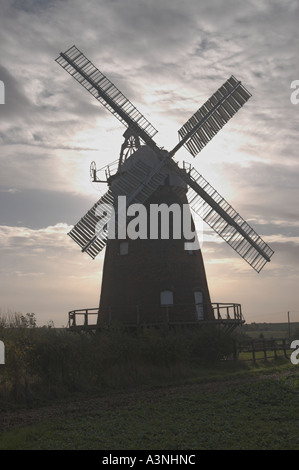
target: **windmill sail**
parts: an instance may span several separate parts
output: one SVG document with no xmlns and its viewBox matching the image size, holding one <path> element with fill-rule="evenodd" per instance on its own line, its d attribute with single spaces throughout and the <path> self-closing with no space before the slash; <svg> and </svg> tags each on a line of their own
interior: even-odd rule
<svg viewBox="0 0 299 470">
<path fill-rule="evenodd" d="M 182 127 L 179 131 L 180 141 L 171 152 L 162 151 L 151 138 L 158 132 L 149 122 L 102 72 L 95 67 L 75 45 L 65 52 L 60 54 L 56 61 L 127 127 L 141 138 L 154 152 L 158 158 L 158 163 L 153 167 L 148 166 L 141 161 L 134 165 L 132 169 L 126 172 L 120 172 L 108 191 L 87 213 L 74 227 L 69 234 L 80 246 L 86 252 L 93 258 L 104 248 L 107 240 L 107 229 L 105 224 L 100 231 L 96 229 L 99 221 L 97 210 L 100 204 L 112 205 L 116 195 L 125 195 L 127 205 L 135 202 L 144 203 L 166 178 L 162 167 L 170 165 L 190 187 L 188 194 L 190 204 L 193 210 L 198 214 L 245 260 L 258 272 L 269 262 L 274 252 L 250 226 L 206 180 L 194 169 L 188 174 L 177 166 L 172 157 L 184 144 L 192 155 L 196 156 L 204 147 L 247 101 L 252 96 L 241 83 L 234 76 L 230 77 Z"/>
<path fill-rule="evenodd" d="M 91 208 L 72 229 L 68 234 L 77 244 L 81 247 L 82 251 L 86 251 L 94 259 L 101 250 L 105 247 L 107 240 L 107 234 L 108 232 L 106 227 L 100 232 L 98 231 L 98 237 L 94 237 L 97 230 L 97 225 L 100 219 L 97 215 L 97 209 L 100 204 L 105 205 L 109 218 L 109 212 L 113 206 L 114 198 L 110 188 Z M 93 240 L 92 244 L 89 243 Z"/>
<path fill-rule="evenodd" d="M 163 182 L 168 175 L 161 170 L 163 164 L 160 163 L 153 168 L 141 161 L 137 162 L 130 171 L 126 171 L 112 183 L 111 187 L 97 202 L 80 220 L 72 229 L 68 234 L 81 248 L 85 252 L 94 259 L 103 249 L 106 245 L 108 238 L 108 225 L 113 209 L 114 211 L 114 226 L 115 230 L 119 229 L 118 223 L 125 224 L 126 220 L 125 214 L 118 216 L 117 196 L 126 195 L 126 205 L 137 203 L 141 204 L 146 201 Z M 105 221 L 98 225 L 102 218 L 97 211 L 100 205 L 105 209 Z"/>
<path fill-rule="evenodd" d="M 205 146 L 247 101 L 251 96 L 247 89 L 232 75 L 178 131 L 179 137 L 182 140 L 178 146 L 185 145 L 194 158 Z"/>
<path fill-rule="evenodd" d="M 151 138 L 158 132 L 151 124 L 124 95 L 120 91 L 105 75 L 96 68 L 76 46 L 73 46 L 65 52 L 60 54 L 55 61 L 71 75 L 85 88 L 102 104 L 126 126 L 129 126 L 136 131 L 141 138 L 148 144 L 151 143 Z"/>
<path fill-rule="evenodd" d="M 188 183 L 190 187 L 187 195 L 189 203 L 193 211 L 197 214 L 219 235 L 248 263 L 259 273 L 264 265 L 269 262 L 274 252 L 258 234 L 254 230 L 232 207 L 193 167 L 188 174 L 177 166 L 174 161 L 170 161 L 172 167 L 179 171 L 183 179 Z"/>
</svg>

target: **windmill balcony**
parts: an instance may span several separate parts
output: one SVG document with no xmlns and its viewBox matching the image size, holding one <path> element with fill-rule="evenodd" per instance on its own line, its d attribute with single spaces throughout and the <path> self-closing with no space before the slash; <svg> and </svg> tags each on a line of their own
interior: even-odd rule
<svg viewBox="0 0 299 470">
<path fill-rule="evenodd" d="M 104 180 L 109 181 L 111 181 L 115 175 L 119 173 L 121 170 L 119 167 L 119 159 L 117 159 L 112 162 L 104 167 L 96 171 L 93 176 L 93 181 L 95 182 Z M 190 163 L 185 161 L 180 162 L 175 160 L 177 164 L 180 168 L 184 170 L 189 174 L 191 171 L 192 167 Z"/>
<path fill-rule="evenodd" d="M 99 308 L 90 308 L 74 310 L 70 311 L 68 315 L 68 327 L 73 330 L 76 329 L 99 329 L 107 326 L 120 325 L 126 328 L 133 328 L 145 326 L 176 326 L 210 324 L 220 324 L 231 329 L 243 324 L 245 321 L 242 313 L 240 304 L 230 303 L 211 303 L 214 315 L 214 320 L 203 320 L 199 313 L 198 305 L 194 304 L 187 304 L 165 305 L 158 307 L 153 306 L 149 314 L 148 308 L 145 316 L 141 306 L 137 305 L 132 305 L 126 313 L 125 318 L 120 314 L 123 312 L 117 312 L 110 309 L 108 322 L 104 322 L 101 318 L 101 313 Z"/>
</svg>

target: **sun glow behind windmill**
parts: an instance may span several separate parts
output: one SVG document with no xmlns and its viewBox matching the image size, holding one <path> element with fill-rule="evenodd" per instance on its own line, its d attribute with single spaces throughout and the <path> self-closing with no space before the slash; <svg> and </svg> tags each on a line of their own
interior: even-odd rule
<svg viewBox="0 0 299 470">
<path fill-rule="evenodd" d="M 97 208 L 104 203 L 114 205 L 116 196 L 125 195 L 127 207 L 135 203 L 146 204 L 164 183 L 168 174 L 175 175 L 188 189 L 187 197 L 191 208 L 198 215 L 244 259 L 258 273 L 270 259 L 274 252 L 254 230 L 208 182 L 195 168 L 181 166 L 172 159 L 183 146 L 195 157 L 247 101 L 252 96 L 243 85 L 232 75 L 190 118 L 178 131 L 179 141 L 170 152 L 160 148 L 153 139 L 157 131 L 152 125 L 105 75 L 94 66 L 77 47 L 73 46 L 65 52 L 60 54 L 56 61 L 119 120 L 127 128 L 124 134 L 124 141 L 114 174 L 111 173 L 111 167 L 107 167 L 105 174 L 109 189 L 70 231 L 69 236 L 94 259 L 107 244 L 107 227 L 97 231 L 98 221 Z M 91 176 L 94 182 L 98 180 L 98 174 L 95 164 L 91 165 Z M 148 158 L 143 158 L 145 148 L 152 155 L 150 165 Z M 172 186 L 172 191 L 177 191 L 176 186 Z"/>
</svg>

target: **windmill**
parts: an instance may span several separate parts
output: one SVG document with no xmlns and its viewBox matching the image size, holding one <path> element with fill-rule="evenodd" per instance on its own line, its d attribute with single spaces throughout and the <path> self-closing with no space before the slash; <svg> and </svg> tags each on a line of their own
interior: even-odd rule
<svg viewBox="0 0 299 470">
<path fill-rule="evenodd" d="M 108 184 L 108 189 L 105 193 L 71 230 L 68 235 L 93 259 L 106 247 L 99 309 L 85 309 L 70 312 L 71 325 L 76 326 L 76 315 L 84 314 L 84 325 L 88 327 L 88 314 L 98 313 L 97 325 L 120 321 L 125 324 L 156 324 L 162 320 L 171 323 L 190 323 L 223 320 L 220 311 L 221 304 L 212 304 L 210 297 L 201 250 L 184 249 L 184 236 L 179 239 L 172 235 L 168 239 L 141 237 L 132 240 L 125 236 L 109 237 L 109 217 L 113 216 L 110 208 L 115 208 L 118 236 L 122 230 L 122 224 L 128 220 L 128 208 L 138 203 L 148 209 L 153 206 L 177 204 L 181 208 L 187 205 L 198 215 L 258 273 L 269 262 L 274 252 L 254 230 L 208 182 L 194 167 L 177 164 L 173 158 L 184 145 L 194 158 L 245 103 L 252 96 L 245 87 L 232 75 L 195 113 L 179 130 L 179 142 L 170 152 L 158 147 L 153 138 L 157 131 L 152 125 L 104 74 L 98 70 L 75 45 L 59 55 L 56 62 L 72 76 L 125 126 L 124 138 L 115 172 L 110 165 L 105 169 L 105 180 Z M 243 320 L 240 304 L 231 304 L 233 315 L 229 314 L 228 304 L 224 304 L 227 314 L 225 320 L 240 324 Z M 101 182 L 96 166 L 93 162 L 90 169 L 93 182 Z M 115 205 L 121 196 L 126 203 L 121 207 Z M 105 215 L 97 209 L 107 207 Z"/>
</svg>

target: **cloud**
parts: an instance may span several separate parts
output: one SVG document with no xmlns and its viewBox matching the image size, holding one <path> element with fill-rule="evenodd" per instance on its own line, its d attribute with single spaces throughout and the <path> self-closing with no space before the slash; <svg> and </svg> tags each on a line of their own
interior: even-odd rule
<svg viewBox="0 0 299 470">
<path fill-rule="evenodd" d="M 286 312 L 289 310 L 293 312 L 293 322 L 298 318 L 298 303 L 299 299 L 297 290 L 299 271 L 299 244 L 297 239 L 295 243 L 290 241 L 271 242 L 271 246 L 275 251 L 270 263 L 265 266 L 262 271 L 258 274 L 229 247 L 225 243 L 217 244 L 203 244 L 203 255 L 212 302 L 229 303 L 240 303 L 245 320 L 249 323 L 253 321 L 260 322 L 286 322 Z"/>
<path fill-rule="evenodd" d="M 260 220 L 266 225 L 267 233 L 271 233 L 270 225 L 272 227 L 273 233 L 277 233 L 278 225 L 280 229 L 280 233 L 287 233 L 291 226 L 294 234 L 296 230 L 298 235 L 298 223 L 299 215 L 297 202 L 299 194 L 298 179 L 299 181 L 299 164 L 289 165 L 274 162 L 270 163 L 256 162 L 252 162 L 245 166 L 227 163 L 223 163 L 222 168 L 222 173 L 234 188 L 234 203 L 238 205 L 241 213 L 245 212 L 245 217 Z"/>
<path fill-rule="evenodd" d="M 0 106 L 0 116 L 1 120 L 19 122 L 20 125 L 25 119 L 30 117 L 30 111 L 32 104 L 23 87 L 22 82 L 17 80 L 9 70 L 5 66 L 0 65 L 0 77 L 3 82 L 5 86 L 5 105 Z"/>
<path fill-rule="evenodd" d="M 56 225 L 59 221 L 69 225 L 75 224 L 90 208 L 100 196 L 96 195 L 90 197 L 63 191 L 57 191 L 42 189 L 24 189 L 20 190 L 8 189 L 0 192 L 0 224 L 14 227 L 25 226 L 31 229 L 42 229 L 51 225 Z"/>
<path fill-rule="evenodd" d="M 71 228 L 64 224 L 57 224 L 54 226 L 50 226 L 42 229 L 34 230 L 27 227 L 0 226 L 0 231 L 1 235 L 0 240 L 0 245 L 1 249 L 12 250 L 12 251 L 26 248 L 26 250 L 30 250 L 43 249 L 52 247 L 64 249 L 69 249 L 70 246 L 66 237 L 67 230 Z"/>
<path fill-rule="evenodd" d="M 279 280 L 294 303 L 296 289 L 291 281 L 298 275 L 296 270 L 298 230 L 298 167 L 297 160 L 298 108 L 290 103 L 290 83 L 299 75 L 296 45 L 298 41 L 298 1 L 288 0 L 283 2 L 250 0 L 240 3 L 233 0 L 201 2 L 191 0 L 186 3 L 170 0 L 110 0 L 82 2 L 78 0 L 10 0 L 1 4 L 0 27 L 1 55 L 0 79 L 5 83 L 6 105 L 0 105 L 1 130 L 0 143 L 1 224 L 11 228 L 2 229 L 3 276 L 10 273 L 2 287 L 7 304 L 17 297 L 29 308 L 38 290 L 40 302 L 37 306 L 46 314 L 67 307 L 68 301 L 76 293 L 77 308 L 99 291 L 90 264 L 62 231 L 77 221 L 100 196 L 90 184 L 89 165 L 93 159 L 100 168 L 118 158 L 124 129 L 114 117 L 53 61 L 60 52 L 75 44 L 110 78 L 159 131 L 156 138 L 157 144 L 171 149 L 177 142 L 176 131 L 211 95 L 233 73 L 254 95 L 194 161 L 184 148 L 176 158 L 189 160 L 253 227 L 272 244 L 277 253 L 258 281 L 250 267 L 221 242 L 206 245 L 207 267 L 214 291 L 228 298 L 235 288 L 256 312 L 273 295 L 281 309 L 287 304 L 286 296 L 278 300 Z M 69 272 L 74 276 L 82 276 L 81 280 L 70 282 Z M 42 292 L 47 299 L 47 313 L 42 301 Z M 267 282 L 263 287 L 265 294 L 262 299 L 261 279 Z"/>
<path fill-rule="evenodd" d="M 27 13 L 39 14 L 40 13 L 45 9 L 49 8 L 55 4 L 55 0 L 14 0 L 12 3 L 12 7 L 18 10 L 23 11 Z"/>
<path fill-rule="evenodd" d="M 65 224 L 58 224 L 37 230 L 33 230 L 26 227 L 20 227 L 0 226 L 0 249 L 1 263 L 0 272 L 1 294 L 1 307 L 4 311 L 8 309 L 23 312 L 35 312 L 40 325 L 45 324 L 52 319 L 56 326 L 67 325 L 67 312 L 76 308 L 83 308 L 87 305 L 97 306 L 99 301 L 100 283 L 100 271 L 102 267 L 102 256 L 100 255 L 95 263 L 86 255 L 82 255 L 81 251 L 66 234 L 70 227 Z"/>
</svg>

